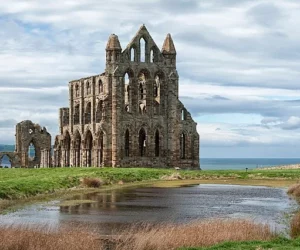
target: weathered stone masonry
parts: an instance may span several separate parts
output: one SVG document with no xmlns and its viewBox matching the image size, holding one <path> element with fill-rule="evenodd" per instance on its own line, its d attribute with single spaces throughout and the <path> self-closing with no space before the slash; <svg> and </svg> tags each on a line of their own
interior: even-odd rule
<svg viewBox="0 0 300 250">
<path fill-rule="evenodd" d="M 46 128 L 32 122 L 28 120 L 20 122 L 16 126 L 16 139 L 15 152 L 0 152 L 0 166 L 2 158 L 6 155 L 10 161 L 12 167 L 51 167 L 51 135 L 47 132 Z M 27 152 L 31 144 L 34 148 L 34 156 L 31 158 Z"/>
<path fill-rule="evenodd" d="M 53 165 L 57 167 L 77 166 L 148 167 L 166 167 L 199 168 L 199 136 L 196 130 L 196 124 L 187 110 L 178 98 L 178 88 L 179 78 L 176 68 L 176 52 L 172 37 L 168 34 L 160 51 L 144 25 L 142 26 L 123 52 L 117 36 L 113 34 L 109 37 L 106 49 L 106 68 L 104 73 L 69 82 L 69 108 L 60 108 L 60 135 L 56 136 L 54 148 Z"/>
</svg>

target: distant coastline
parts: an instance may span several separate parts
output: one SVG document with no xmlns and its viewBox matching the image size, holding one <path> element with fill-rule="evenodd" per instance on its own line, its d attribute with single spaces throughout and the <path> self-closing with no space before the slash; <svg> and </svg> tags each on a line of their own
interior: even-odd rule
<svg viewBox="0 0 300 250">
<path fill-rule="evenodd" d="M 282 165 L 267 167 L 260 168 L 258 169 L 265 170 L 279 170 L 283 169 L 281 170 L 294 169 L 300 169 L 300 163 L 298 164 Z"/>
</svg>

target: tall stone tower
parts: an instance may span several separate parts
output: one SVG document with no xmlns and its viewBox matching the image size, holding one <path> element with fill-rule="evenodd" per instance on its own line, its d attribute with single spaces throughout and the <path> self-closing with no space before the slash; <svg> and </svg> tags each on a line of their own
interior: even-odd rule
<svg viewBox="0 0 300 250">
<path fill-rule="evenodd" d="M 176 50 L 171 35 L 167 35 L 161 51 L 157 46 L 144 24 L 123 51 L 117 35 L 112 34 L 109 38 L 106 48 L 106 68 L 104 73 L 69 82 L 70 108 L 61 108 L 60 113 L 60 135 L 56 137 L 54 155 L 54 166 L 101 166 L 124 167 L 176 167 L 194 169 L 199 168 L 199 136 L 196 129 L 196 125 L 190 114 L 179 100 L 178 95 L 179 78 L 176 68 Z"/>
</svg>

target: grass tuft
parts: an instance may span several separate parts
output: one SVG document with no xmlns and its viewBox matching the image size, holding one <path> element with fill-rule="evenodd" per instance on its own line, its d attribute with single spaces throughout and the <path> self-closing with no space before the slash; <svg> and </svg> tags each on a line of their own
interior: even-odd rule
<svg viewBox="0 0 300 250">
<path fill-rule="evenodd" d="M 86 187 L 95 188 L 99 188 L 102 184 L 103 186 L 103 181 L 101 179 L 97 178 L 86 177 L 81 180 L 81 184 Z"/>
</svg>

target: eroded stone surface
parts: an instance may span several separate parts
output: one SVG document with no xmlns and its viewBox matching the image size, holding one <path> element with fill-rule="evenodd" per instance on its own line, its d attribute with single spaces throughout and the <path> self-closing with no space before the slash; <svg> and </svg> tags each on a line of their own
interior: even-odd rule
<svg viewBox="0 0 300 250">
<path fill-rule="evenodd" d="M 69 84 L 69 108 L 60 108 L 60 135 L 56 136 L 54 150 L 53 165 L 57 167 L 74 166 L 102 166 L 125 167 L 137 166 L 142 167 L 166 167 L 199 168 L 199 136 L 196 129 L 196 124 L 187 110 L 178 98 L 178 87 L 179 79 L 176 67 L 176 50 L 170 34 L 167 35 L 161 51 L 157 46 L 144 25 L 143 25 L 128 45 L 123 51 L 117 36 L 113 34 L 109 38 L 106 49 L 106 67 L 104 73 L 72 81 Z"/>
<path fill-rule="evenodd" d="M 32 121 L 27 120 L 21 122 L 16 125 L 16 143 L 15 152 L 0 152 L 0 164 L 2 159 L 6 155 L 9 159 L 11 163 L 11 167 L 47 167 L 51 166 L 51 135 L 47 132 L 46 128 L 32 122 Z M 33 145 L 35 153 L 34 157 L 30 158 L 28 154 L 29 145 Z"/>
</svg>

